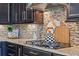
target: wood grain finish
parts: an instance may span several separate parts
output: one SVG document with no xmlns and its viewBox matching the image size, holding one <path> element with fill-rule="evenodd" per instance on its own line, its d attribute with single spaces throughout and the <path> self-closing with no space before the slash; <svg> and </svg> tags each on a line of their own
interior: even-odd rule
<svg viewBox="0 0 79 59">
<path fill-rule="evenodd" d="M 67 26 L 66 27 L 65 23 L 61 22 L 61 25 L 60 26 L 56 28 L 56 30 L 54 34 L 54 36 L 57 42 L 68 43 L 69 43 L 69 30 Z"/>
</svg>

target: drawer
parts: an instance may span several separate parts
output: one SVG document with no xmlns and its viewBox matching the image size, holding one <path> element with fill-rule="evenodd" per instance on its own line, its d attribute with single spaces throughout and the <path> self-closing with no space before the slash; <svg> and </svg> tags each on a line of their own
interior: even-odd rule
<svg viewBox="0 0 79 59">
<path fill-rule="evenodd" d="M 31 56 L 51 56 L 51 53 L 49 52 L 37 49 L 33 48 L 25 47 L 23 49 L 23 54 Z"/>
<path fill-rule="evenodd" d="M 17 56 L 17 54 L 18 56 L 17 51 L 16 52 L 8 49 L 7 52 L 7 56 Z"/>
<path fill-rule="evenodd" d="M 17 50 L 17 44 L 11 43 L 7 43 L 7 48 L 8 48 L 12 49 Z"/>
</svg>

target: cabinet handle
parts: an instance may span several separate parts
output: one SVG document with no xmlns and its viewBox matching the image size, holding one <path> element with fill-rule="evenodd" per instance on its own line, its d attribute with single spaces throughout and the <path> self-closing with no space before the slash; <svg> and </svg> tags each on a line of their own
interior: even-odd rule
<svg viewBox="0 0 79 59">
<path fill-rule="evenodd" d="M 29 56 L 27 54 L 23 54 L 23 56 Z"/>
<path fill-rule="evenodd" d="M 8 22 L 10 22 L 10 4 L 8 2 Z"/>
<path fill-rule="evenodd" d="M 22 20 L 26 20 L 26 12 L 24 10 L 22 13 Z"/>
<path fill-rule="evenodd" d="M 24 20 L 26 20 L 26 12 L 24 10 Z"/>
<path fill-rule="evenodd" d="M 24 13 L 22 11 L 22 21 L 24 18 Z"/>
<path fill-rule="evenodd" d="M 14 45 L 13 45 L 9 45 L 7 46 L 14 47 Z"/>
<path fill-rule="evenodd" d="M 15 15 L 15 19 L 17 22 L 17 12 Z"/>
<path fill-rule="evenodd" d="M 18 56 L 20 56 L 21 49 L 19 47 L 18 50 Z"/>
<path fill-rule="evenodd" d="M 37 53 L 33 52 L 28 52 L 35 55 L 39 55 Z"/>
<path fill-rule="evenodd" d="M 10 54 L 7 55 L 14 56 L 15 54 L 8 53 Z"/>
</svg>

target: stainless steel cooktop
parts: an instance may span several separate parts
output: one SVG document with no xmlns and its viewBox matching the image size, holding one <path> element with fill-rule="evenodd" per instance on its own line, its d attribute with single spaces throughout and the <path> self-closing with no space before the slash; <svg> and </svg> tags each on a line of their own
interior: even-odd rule
<svg viewBox="0 0 79 59">
<path fill-rule="evenodd" d="M 53 49 L 57 49 L 70 47 L 69 44 L 65 43 L 62 43 L 58 42 L 52 43 L 52 46 L 50 43 L 46 44 L 48 43 L 43 40 L 34 40 L 32 41 L 26 41 L 26 44 L 32 45 L 40 47 L 48 48 Z"/>
</svg>

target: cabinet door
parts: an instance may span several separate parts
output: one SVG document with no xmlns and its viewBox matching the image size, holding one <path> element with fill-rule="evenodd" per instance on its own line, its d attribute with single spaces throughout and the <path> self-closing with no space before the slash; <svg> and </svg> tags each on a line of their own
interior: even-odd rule
<svg viewBox="0 0 79 59">
<path fill-rule="evenodd" d="M 20 3 L 19 6 L 20 7 L 19 10 L 19 20 L 20 18 L 19 22 L 22 23 L 32 23 L 34 19 L 33 18 L 33 9 L 30 9 L 26 8 L 28 4 L 26 3 Z"/>
<path fill-rule="evenodd" d="M 34 23 L 37 23 L 42 24 L 43 22 L 43 11 L 37 10 L 35 10 L 34 13 Z"/>
<path fill-rule="evenodd" d="M 6 56 L 17 56 L 17 44 L 12 43 L 8 42 L 6 42 L 6 50 L 3 51 L 6 51 Z"/>
<path fill-rule="evenodd" d="M 0 57 L 2 54 L 2 50 L 1 52 L 2 49 L 2 45 L 0 41 Z"/>
<path fill-rule="evenodd" d="M 2 43 L 2 56 L 6 56 L 7 55 L 7 51 L 6 42 L 4 40 Z"/>
<path fill-rule="evenodd" d="M 11 18 L 11 23 L 14 24 L 20 24 L 25 23 L 29 23 L 33 22 L 33 10 L 31 9 L 27 9 L 26 11 L 27 3 L 11 3 L 10 5 L 10 9 L 11 13 L 10 11 L 11 16 L 10 20 Z"/>
<path fill-rule="evenodd" d="M 8 24 L 9 23 L 8 19 L 9 21 L 9 4 L 7 3 L 0 3 L 0 24 Z"/>
<path fill-rule="evenodd" d="M 19 23 L 25 23 L 25 19 L 26 20 L 25 18 L 26 14 L 25 16 L 26 11 L 26 8 L 27 4 L 25 3 L 19 3 Z"/>
<path fill-rule="evenodd" d="M 25 16 L 26 21 L 25 19 L 26 23 L 32 23 L 34 20 L 33 16 L 34 17 L 33 11 L 34 13 L 34 10 L 32 9 L 27 9 L 26 12 L 26 18 Z"/>
<path fill-rule="evenodd" d="M 20 21 L 18 21 L 19 19 L 19 4 L 17 3 L 14 3 L 10 4 L 10 11 L 11 17 L 10 15 L 11 23 L 16 23 Z"/>
</svg>

